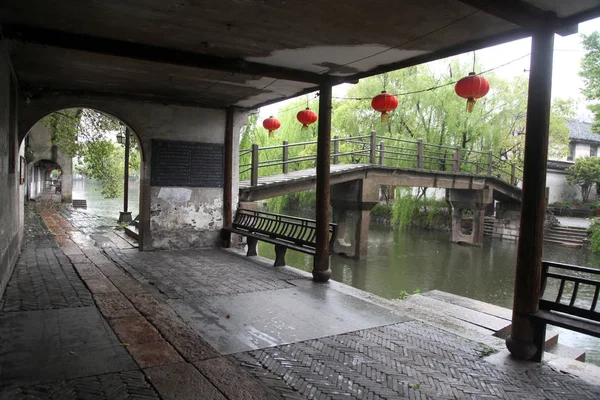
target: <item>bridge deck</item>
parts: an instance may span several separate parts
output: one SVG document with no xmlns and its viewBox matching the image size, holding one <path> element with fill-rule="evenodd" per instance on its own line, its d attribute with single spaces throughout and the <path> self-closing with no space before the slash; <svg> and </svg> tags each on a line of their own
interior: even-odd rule
<svg viewBox="0 0 600 400">
<path fill-rule="evenodd" d="M 258 178 L 258 187 L 279 183 L 291 183 L 299 180 L 316 177 L 316 167 L 308 169 L 290 172 L 286 174 L 280 174 Z M 371 164 L 337 164 L 330 166 L 330 174 L 341 174 L 350 171 L 367 168 L 371 166 Z M 251 187 L 250 180 L 239 181 L 239 189 L 241 190 L 246 189 Z"/>
</svg>

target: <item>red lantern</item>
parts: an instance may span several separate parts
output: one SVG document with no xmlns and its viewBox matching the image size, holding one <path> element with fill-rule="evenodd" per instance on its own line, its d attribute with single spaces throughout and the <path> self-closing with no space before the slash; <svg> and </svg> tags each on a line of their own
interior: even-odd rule
<svg viewBox="0 0 600 400">
<path fill-rule="evenodd" d="M 389 122 L 389 112 L 397 108 L 398 104 L 398 99 L 393 95 L 389 94 L 384 90 L 380 94 L 373 98 L 371 104 L 373 109 L 381 113 L 381 122 Z"/>
<path fill-rule="evenodd" d="M 318 117 L 318 115 L 307 107 L 306 109 L 299 112 L 298 111 L 297 117 L 298 121 L 303 124 L 302 130 L 304 130 L 308 129 L 308 126 L 317 121 Z"/>
<path fill-rule="evenodd" d="M 277 130 L 281 125 L 280 121 L 275 118 L 271 115 L 270 117 L 264 120 L 263 123 L 263 127 L 268 130 L 269 134 L 269 137 L 273 137 L 273 131 Z"/>
<path fill-rule="evenodd" d="M 489 81 L 485 78 L 476 74 L 475 72 L 471 72 L 468 76 L 461 79 L 455 84 L 455 91 L 458 96 L 467 99 L 467 111 L 471 113 L 477 100 L 478 99 L 484 97 L 489 92 L 490 86 Z"/>
</svg>

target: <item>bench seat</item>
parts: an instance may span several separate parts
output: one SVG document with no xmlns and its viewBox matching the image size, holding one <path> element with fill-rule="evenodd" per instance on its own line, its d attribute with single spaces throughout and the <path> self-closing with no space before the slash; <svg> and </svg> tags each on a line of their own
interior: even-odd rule
<svg viewBox="0 0 600 400">
<path fill-rule="evenodd" d="M 285 266 L 285 252 L 290 249 L 314 256 L 316 252 L 316 221 L 307 219 L 272 213 L 243 209 L 238 209 L 232 225 L 222 229 L 223 243 L 225 247 L 231 247 L 231 233 L 247 237 L 247 256 L 256 256 L 258 240 L 275 245 L 276 257 L 274 266 Z M 332 250 L 337 231 L 337 225 L 329 223 L 330 242 L 330 251 Z"/>
</svg>

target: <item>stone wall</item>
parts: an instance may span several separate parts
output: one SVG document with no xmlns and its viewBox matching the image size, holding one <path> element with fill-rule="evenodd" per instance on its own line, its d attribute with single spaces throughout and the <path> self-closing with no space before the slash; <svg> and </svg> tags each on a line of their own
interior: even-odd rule
<svg viewBox="0 0 600 400">
<path fill-rule="evenodd" d="M 520 225 L 520 204 L 510 204 L 496 203 L 496 219 L 492 233 L 492 237 L 504 240 L 509 240 L 516 241 L 518 240 Z"/>
<path fill-rule="evenodd" d="M 50 160 L 59 165 L 62 172 L 62 182 L 61 197 L 63 202 L 71 202 L 72 198 L 72 180 L 73 176 L 72 165 L 72 158 L 66 155 L 59 150 L 55 151 L 52 150 L 52 142 L 50 133 L 46 126 L 39 120 L 29 131 L 27 135 L 30 147 L 33 152 L 33 158 L 28 164 L 28 194 L 29 198 L 35 198 L 44 188 L 44 184 L 46 177 L 46 171 L 35 166 L 36 163 L 42 160 Z"/>
<path fill-rule="evenodd" d="M 24 135 L 40 118 L 54 111 L 66 108 L 79 107 L 93 108 L 119 118 L 137 137 L 141 145 L 143 156 L 141 167 L 140 198 L 140 246 L 142 250 L 163 249 L 174 249 L 194 247 L 216 246 L 219 242 L 219 232 L 223 222 L 223 188 L 167 187 L 151 186 L 151 151 L 152 139 L 163 139 L 223 144 L 225 135 L 225 125 L 226 113 L 225 109 L 211 109 L 179 105 L 172 105 L 102 97 L 80 97 L 73 95 L 49 95 L 41 98 L 33 98 L 28 102 L 21 102 L 19 109 L 20 134 Z M 234 115 L 233 164 L 233 205 L 237 204 L 239 159 L 239 134 L 241 127 L 247 122 L 247 112 L 240 110 Z"/>
<path fill-rule="evenodd" d="M 17 89 L 16 80 L 11 71 L 6 51 L 7 47 L 0 39 L 0 206 L 0 297 L 1 297 L 12 272 L 19 253 L 23 235 L 23 209 L 24 185 L 20 185 L 20 159 L 18 150 L 17 113 Z"/>
</svg>

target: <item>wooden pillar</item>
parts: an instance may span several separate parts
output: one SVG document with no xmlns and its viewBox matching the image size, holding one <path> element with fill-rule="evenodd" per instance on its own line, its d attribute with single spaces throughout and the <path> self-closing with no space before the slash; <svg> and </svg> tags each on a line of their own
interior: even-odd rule
<svg viewBox="0 0 600 400">
<path fill-rule="evenodd" d="M 523 315 L 538 311 L 539 303 L 544 220 L 546 207 L 545 198 L 545 191 L 551 97 L 554 33 L 549 31 L 537 31 L 532 38 L 532 45 L 526 128 L 522 202 L 517 258 L 511 336 L 506 340 L 507 347 L 514 356 L 520 359 L 532 359 L 538 351 L 533 341 L 535 335 L 533 322 Z"/>
<path fill-rule="evenodd" d="M 371 164 L 375 164 L 376 162 L 376 152 L 377 148 L 376 139 L 376 131 L 371 131 L 370 140 L 370 147 L 369 145 L 370 152 L 369 163 Z"/>
<path fill-rule="evenodd" d="M 423 158 L 423 141 L 420 137 L 417 142 L 417 159 L 416 168 L 422 169 L 424 167 Z"/>
<path fill-rule="evenodd" d="M 252 146 L 251 151 L 252 149 L 251 156 L 251 176 L 250 180 L 251 182 L 251 186 L 257 186 L 258 178 L 259 146 L 255 142 Z"/>
<path fill-rule="evenodd" d="M 289 173 L 288 172 L 288 166 L 289 152 L 288 141 L 283 141 L 282 160 L 283 161 L 282 168 L 282 172 L 285 174 Z"/>
<path fill-rule="evenodd" d="M 332 104 L 332 86 L 327 82 L 320 84 L 319 107 L 319 116 L 317 150 L 317 156 L 316 201 L 316 251 L 314 259 L 314 265 L 312 273 L 314 281 L 319 282 L 327 282 L 331 276 L 331 271 L 329 267 L 329 235 L 330 169 L 331 114 Z"/>
<path fill-rule="evenodd" d="M 333 141 L 334 147 L 333 160 L 333 164 L 338 164 L 339 162 L 339 137 L 337 136 L 335 136 Z"/>
<path fill-rule="evenodd" d="M 231 227 L 232 223 L 232 213 L 233 193 L 232 189 L 233 171 L 233 131 L 234 109 L 233 107 L 228 107 L 226 111 L 225 139 L 224 140 L 225 153 L 224 158 L 224 179 L 223 202 L 223 227 Z"/>
</svg>

